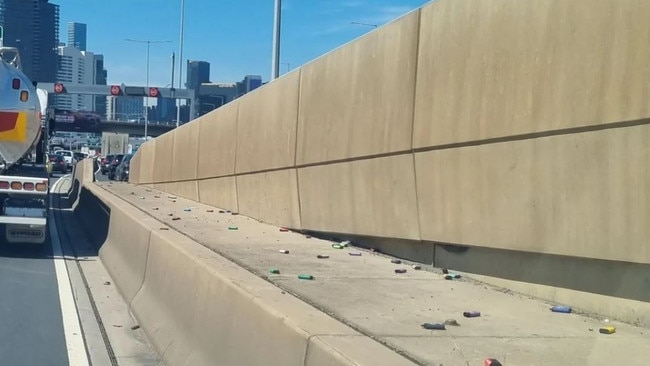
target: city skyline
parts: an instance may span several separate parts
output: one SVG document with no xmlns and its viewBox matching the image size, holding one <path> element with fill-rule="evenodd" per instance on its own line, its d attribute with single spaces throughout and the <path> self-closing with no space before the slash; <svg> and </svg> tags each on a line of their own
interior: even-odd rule
<svg viewBox="0 0 650 366">
<path fill-rule="evenodd" d="M 143 14 L 142 21 L 134 22 L 129 19 L 142 4 L 152 0 L 127 3 L 123 0 L 116 0 L 114 6 L 107 7 L 105 3 L 90 3 L 78 0 L 55 0 L 57 4 L 43 0 L 30 0 L 57 9 L 53 37 L 61 41 L 58 60 L 61 64 L 57 69 L 57 76 L 68 76 L 57 81 L 70 83 L 142 85 L 199 89 L 202 83 L 231 83 L 236 86 L 225 87 L 212 85 L 205 98 L 197 96 L 198 110 L 207 111 L 254 89 L 270 79 L 272 21 L 272 0 L 267 0 L 264 7 L 247 8 L 247 12 L 238 13 L 244 3 L 252 3 L 252 0 L 224 1 L 217 4 L 188 0 L 185 15 L 185 50 L 182 61 L 175 48 L 173 18 L 178 16 L 180 6 L 174 8 L 169 1 Z M 307 3 L 291 0 L 284 0 L 282 9 L 283 15 L 280 66 L 282 74 L 313 60 L 372 30 L 389 22 L 428 2 L 424 0 L 348 0 L 337 2 L 326 0 Z M 93 110 L 102 114 L 108 110 L 106 98 L 84 96 L 56 98 L 66 108 Z M 132 10 L 113 17 L 109 15 L 121 4 Z M 310 27 L 311 32 L 296 32 L 295 28 Z M 181 64 L 184 68 L 181 81 L 177 72 Z M 216 18 L 208 11 L 211 7 L 218 10 Z M 254 77 L 256 87 L 248 85 L 250 76 Z M 0 0 L 0 3 L 15 4 L 17 0 Z M 78 49 L 78 53 L 63 51 L 69 48 Z M 158 102 L 146 98 L 147 104 L 154 105 Z M 225 25 L 227 32 L 219 32 Z M 134 38 L 139 42 L 126 42 Z M 303 43 L 298 41 L 307 39 L 311 41 Z M 210 47 L 216 43 L 223 47 Z M 227 17 L 236 13 L 242 16 Z M 77 67 L 78 62 L 87 66 Z M 169 53 L 165 58 L 161 52 Z"/>
<path fill-rule="evenodd" d="M 58 0 L 61 10 L 61 24 L 72 22 L 87 24 L 87 49 L 105 55 L 105 67 L 109 73 L 107 82 L 145 85 L 146 45 L 126 43 L 124 38 L 131 38 L 172 41 L 164 44 L 152 44 L 150 54 L 150 84 L 163 87 L 171 83 L 171 53 L 176 53 L 174 84 L 178 87 L 178 67 L 180 62 L 178 52 L 180 13 L 180 1 L 143 0 L 136 2 L 117 0 L 110 2 L 90 2 L 83 0 Z M 186 60 L 208 61 L 212 67 L 211 78 L 213 82 L 236 82 L 246 75 L 261 75 L 264 81 L 268 81 L 270 76 L 273 18 L 273 0 L 267 0 L 260 6 L 260 0 L 229 0 L 214 2 L 186 0 L 183 63 L 183 84 L 186 79 Z M 281 74 L 300 66 L 374 29 L 430 1 L 423 0 L 357 0 L 304 2 L 296 0 L 283 0 L 282 35 L 280 69 Z M 60 39 L 67 39 L 67 29 L 61 31 Z"/>
</svg>

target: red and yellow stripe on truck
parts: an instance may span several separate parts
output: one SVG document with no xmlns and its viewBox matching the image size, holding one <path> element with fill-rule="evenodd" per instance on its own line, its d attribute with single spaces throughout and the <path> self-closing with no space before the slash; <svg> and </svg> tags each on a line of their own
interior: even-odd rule
<svg viewBox="0 0 650 366">
<path fill-rule="evenodd" d="M 22 143 L 26 142 L 27 136 L 27 132 L 28 112 L 22 111 L 0 111 L 0 142 L 15 142 Z"/>
</svg>

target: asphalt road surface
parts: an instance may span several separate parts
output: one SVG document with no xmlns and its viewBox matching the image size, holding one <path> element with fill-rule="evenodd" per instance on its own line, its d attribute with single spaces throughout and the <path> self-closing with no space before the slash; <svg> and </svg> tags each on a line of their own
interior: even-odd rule
<svg viewBox="0 0 650 366">
<path fill-rule="evenodd" d="M 2 241 L 0 247 L 0 363 L 4 365 L 20 366 L 25 365 L 69 365 L 68 357 L 56 271 L 51 240 L 48 238 L 45 246 L 8 244 Z M 52 179 L 52 185 L 58 179 Z M 5 236 L 3 231 L 0 235 Z"/>
<path fill-rule="evenodd" d="M 102 172 L 97 172 L 95 175 L 96 181 L 105 182 L 109 182 L 108 175 L 104 175 L 100 173 Z"/>
</svg>

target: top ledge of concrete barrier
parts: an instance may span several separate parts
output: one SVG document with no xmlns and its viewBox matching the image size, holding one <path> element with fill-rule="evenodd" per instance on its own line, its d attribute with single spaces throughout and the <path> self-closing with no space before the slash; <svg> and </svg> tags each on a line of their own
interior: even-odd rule
<svg viewBox="0 0 650 366">
<path fill-rule="evenodd" d="M 143 284 L 131 303 L 133 312 L 159 352 L 165 352 L 165 361 L 174 364 L 190 360 L 195 364 L 258 364 L 273 358 L 277 364 L 324 365 L 414 365 L 410 361 L 378 342 L 374 341 L 334 318 L 252 273 L 203 245 L 174 230 L 156 230 L 150 222 L 155 219 L 136 204 L 141 201 L 153 205 L 154 195 L 141 187 L 124 184 L 114 184 L 110 187 L 91 184 L 88 189 L 114 210 L 119 210 L 131 217 L 136 225 L 146 221 L 152 229 L 149 239 L 147 259 L 139 265 L 146 269 Z M 123 255 L 113 255 L 112 261 L 126 261 Z M 364 352 L 350 352 L 356 348 L 363 348 Z M 135 201 L 123 200 L 124 196 L 133 197 Z M 108 266 L 125 265 L 114 263 L 104 263 Z M 189 223 L 189 219 L 180 217 L 182 222 Z M 157 193 L 161 201 L 168 198 Z M 248 345 L 243 348 L 233 346 L 237 344 Z M 257 349 L 253 354 L 244 349 Z M 159 223 L 159 227 L 166 227 L 166 223 Z M 115 195 L 117 189 L 123 195 Z M 161 205 L 160 211 L 168 209 Z"/>
</svg>

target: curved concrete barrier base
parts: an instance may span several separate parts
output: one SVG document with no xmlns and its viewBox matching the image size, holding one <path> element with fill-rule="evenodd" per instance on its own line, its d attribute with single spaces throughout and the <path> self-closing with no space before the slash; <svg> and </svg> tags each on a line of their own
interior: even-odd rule
<svg viewBox="0 0 650 366">
<path fill-rule="evenodd" d="M 81 177 L 76 177 L 87 191 L 111 209 L 108 236 L 100 251 L 100 258 L 110 273 L 117 287 L 129 304 L 132 312 L 167 365 L 307 365 L 311 366 L 340 365 L 415 365 L 407 359 L 267 282 L 174 230 L 160 230 L 166 226 L 126 202 Z M 81 195 L 81 200 L 90 199 L 88 195 Z"/>
</svg>

